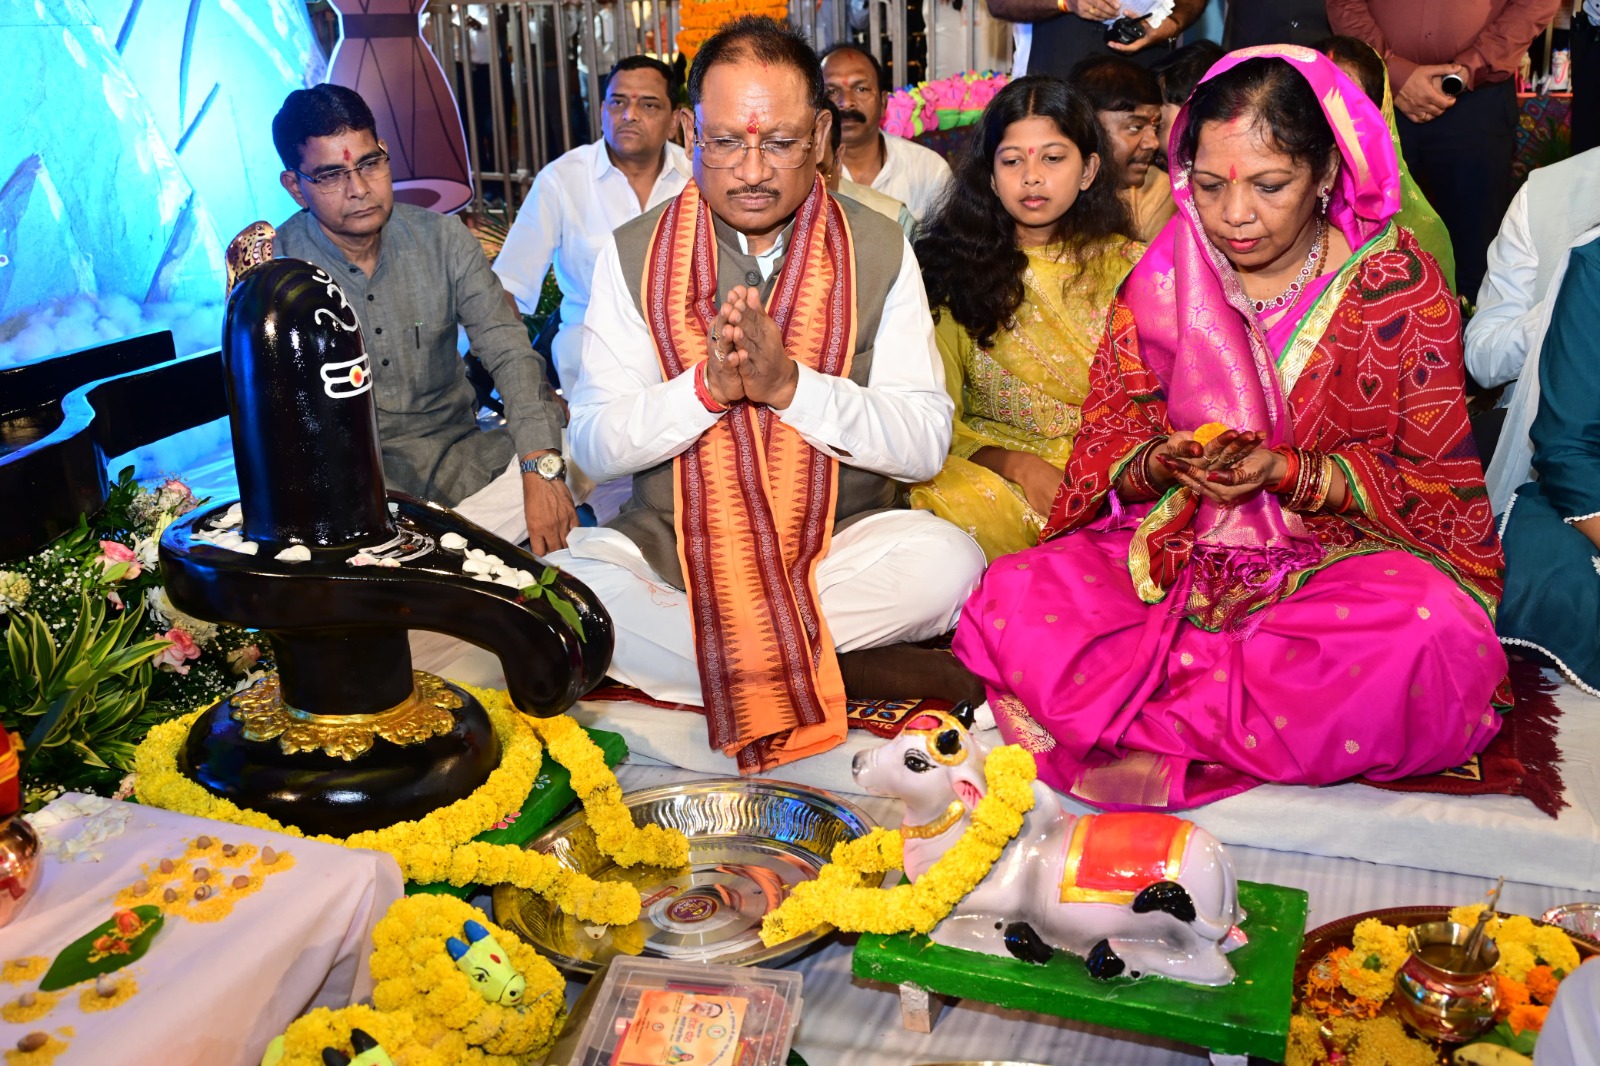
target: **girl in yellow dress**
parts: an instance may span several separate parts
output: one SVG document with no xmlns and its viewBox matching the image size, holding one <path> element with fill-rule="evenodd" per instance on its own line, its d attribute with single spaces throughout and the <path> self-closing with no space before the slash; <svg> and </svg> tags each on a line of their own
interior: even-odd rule
<svg viewBox="0 0 1600 1066">
<path fill-rule="evenodd" d="M 911 489 L 911 506 L 933 511 L 973 535 L 989 560 L 1036 545 L 1078 430 L 1090 367 L 1115 290 L 1144 249 L 1126 235 L 1129 225 L 1094 112 L 1085 97 L 1056 78 L 1026 77 L 1009 83 L 988 105 L 945 198 L 914 246 L 936 321 L 936 333 L 956 414 L 950 454 L 938 476 Z"/>
</svg>

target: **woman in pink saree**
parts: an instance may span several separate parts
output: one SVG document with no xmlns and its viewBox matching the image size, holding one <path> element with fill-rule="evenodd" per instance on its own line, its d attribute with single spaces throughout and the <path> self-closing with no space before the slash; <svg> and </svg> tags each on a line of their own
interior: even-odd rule
<svg viewBox="0 0 1600 1066">
<path fill-rule="evenodd" d="M 1122 287 L 1093 367 L 1081 432 L 1039 548 L 997 559 L 964 611 L 953 649 L 983 681 L 1005 739 L 1030 747 L 1050 785 L 1104 809 L 1182 809 L 1269 782 L 1321 785 L 1364 775 L 1380 781 L 1447 769 L 1482 749 L 1497 731 L 1507 663 L 1492 630 L 1503 562 L 1465 412 L 1458 309 L 1436 264 L 1393 219 L 1400 202 L 1399 166 L 1381 112 L 1330 61 L 1308 49 L 1287 46 L 1234 52 L 1216 65 L 1179 116 L 1171 139 L 1174 197 L 1179 210 Z"/>
</svg>

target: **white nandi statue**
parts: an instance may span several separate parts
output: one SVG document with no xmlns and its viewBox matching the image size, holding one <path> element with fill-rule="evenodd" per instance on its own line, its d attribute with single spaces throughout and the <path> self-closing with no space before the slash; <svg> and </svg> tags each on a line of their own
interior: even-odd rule
<svg viewBox="0 0 1600 1066">
<path fill-rule="evenodd" d="M 1225 985 L 1235 974 L 1225 954 L 1244 943 L 1235 874 L 1219 841 L 1195 824 L 1169 815 L 1142 813 L 1075 816 L 1063 810 L 1054 791 L 1034 781 L 1035 806 L 984 880 L 930 933 L 933 940 L 949 946 L 1043 963 L 1057 947 L 1084 957 L 1089 972 L 1098 978 L 1155 973 L 1196 984 Z M 984 762 L 989 747 L 970 734 L 971 712 L 963 707 L 952 713 L 919 713 L 895 739 L 855 755 L 853 777 L 870 793 L 902 799 L 905 873 L 913 882 L 959 839 L 970 823 L 970 812 L 986 793 Z"/>
</svg>

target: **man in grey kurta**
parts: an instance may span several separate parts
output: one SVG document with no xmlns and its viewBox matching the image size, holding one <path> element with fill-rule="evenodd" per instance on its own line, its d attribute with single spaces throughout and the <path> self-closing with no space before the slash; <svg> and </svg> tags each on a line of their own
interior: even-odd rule
<svg viewBox="0 0 1600 1066">
<path fill-rule="evenodd" d="M 304 209 L 278 227 L 276 252 L 315 263 L 337 280 L 358 315 L 373 370 L 386 481 L 390 487 L 455 507 L 504 478 L 521 482 L 494 494 L 515 504 L 519 494 L 532 550 L 540 555 L 561 547 L 576 521 L 561 454 L 562 414 L 547 386 L 543 368 L 476 239 L 458 219 L 394 201 L 386 146 L 377 139 L 371 112 L 352 89 L 325 85 L 292 93 L 274 121 L 274 139 L 285 165 L 281 183 Z M 457 350 L 458 327 L 465 327 L 473 351 L 492 375 L 506 408 L 506 427 L 481 430 L 477 422 L 475 397 Z"/>
</svg>

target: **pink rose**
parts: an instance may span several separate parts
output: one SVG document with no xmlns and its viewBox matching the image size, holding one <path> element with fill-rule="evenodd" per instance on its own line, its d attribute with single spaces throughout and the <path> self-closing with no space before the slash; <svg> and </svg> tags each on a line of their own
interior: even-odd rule
<svg viewBox="0 0 1600 1066">
<path fill-rule="evenodd" d="M 181 629 L 175 627 L 162 634 L 162 638 L 172 643 L 156 657 L 155 662 L 158 668 L 170 668 L 180 674 L 187 674 L 189 667 L 185 664 L 189 660 L 197 659 L 201 654 L 201 650 L 188 633 Z"/>
<path fill-rule="evenodd" d="M 137 555 L 132 549 L 116 541 L 102 540 L 99 542 L 101 553 L 93 559 L 106 573 L 108 580 L 131 580 L 139 576 L 142 571 Z"/>
<path fill-rule="evenodd" d="M 169 478 L 157 491 L 158 506 L 163 510 L 170 511 L 177 516 L 182 516 L 195 507 L 197 502 L 192 492 L 184 482 L 175 478 Z"/>
</svg>

